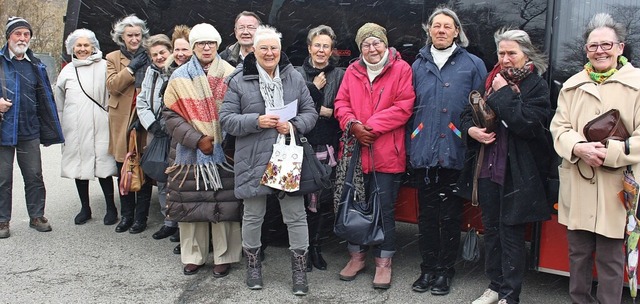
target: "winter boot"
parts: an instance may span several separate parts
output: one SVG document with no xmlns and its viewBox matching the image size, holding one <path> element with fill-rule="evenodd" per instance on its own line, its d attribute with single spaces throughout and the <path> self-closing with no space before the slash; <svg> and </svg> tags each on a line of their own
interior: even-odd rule
<svg viewBox="0 0 640 304">
<path fill-rule="evenodd" d="M 262 289 L 263 284 L 262 275 L 262 268 L 260 256 L 261 248 L 243 248 L 246 258 L 247 270 L 247 274 L 246 283 L 249 288 L 253 290 L 258 290 Z"/>
<path fill-rule="evenodd" d="M 391 258 L 380 258 L 376 257 L 375 259 L 376 269 L 374 278 L 373 283 L 373 287 L 377 289 L 386 289 L 390 288 L 392 271 L 391 267 L 392 263 Z"/>
<path fill-rule="evenodd" d="M 314 245 L 310 246 L 309 253 L 309 259 L 315 268 L 322 270 L 326 270 L 327 268 L 327 263 L 323 258 L 320 245 L 318 244 L 319 245 Z"/>
<path fill-rule="evenodd" d="M 366 252 L 350 252 L 351 257 L 347 264 L 341 271 L 339 275 L 339 279 L 346 281 L 350 281 L 354 280 L 358 273 L 362 271 L 365 267 Z"/>
<path fill-rule="evenodd" d="M 293 283 L 292 288 L 293 294 L 297 296 L 305 296 L 308 292 L 308 284 L 306 274 L 306 269 L 308 255 L 308 251 L 302 250 L 291 250 L 292 278 Z"/>
<path fill-rule="evenodd" d="M 89 205 L 89 201 L 81 201 L 81 210 L 76 216 L 74 220 L 74 221 L 76 225 L 80 225 L 85 224 L 90 218 L 91 220 L 91 210 Z"/>
<path fill-rule="evenodd" d="M 112 176 L 107 178 L 99 178 L 99 182 L 101 186 L 105 198 L 106 206 L 106 214 L 103 219 L 104 225 L 112 225 L 117 223 L 118 219 L 118 212 L 116 206 L 114 202 L 114 189 L 113 180 Z"/>
</svg>

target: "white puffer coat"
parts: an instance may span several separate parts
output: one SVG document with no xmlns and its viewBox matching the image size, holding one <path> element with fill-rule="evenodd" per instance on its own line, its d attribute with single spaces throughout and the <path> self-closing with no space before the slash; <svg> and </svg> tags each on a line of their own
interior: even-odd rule
<svg viewBox="0 0 640 304">
<path fill-rule="evenodd" d="M 108 102 L 108 93 L 106 89 L 106 61 L 102 59 L 102 53 L 99 51 L 85 60 L 73 59 L 73 61 L 64 67 L 58 77 L 55 89 L 55 98 L 65 140 L 62 150 L 61 169 L 61 177 L 86 180 L 92 180 L 96 177 L 103 178 L 116 175 L 116 166 L 114 157 L 108 153 L 109 141 L 109 134 L 108 115 L 106 111 Z M 84 94 L 78 81 L 79 76 L 84 91 L 94 99 L 101 107 Z"/>
</svg>

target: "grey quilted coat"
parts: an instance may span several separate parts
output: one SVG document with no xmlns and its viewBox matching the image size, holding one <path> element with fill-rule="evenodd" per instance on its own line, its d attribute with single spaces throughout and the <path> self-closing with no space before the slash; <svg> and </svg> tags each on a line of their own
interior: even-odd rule
<svg viewBox="0 0 640 304">
<path fill-rule="evenodd" d="M 220 119 L 223 130 L 236 138 L 234 163 L 235 181 L 235 196 L 241 199 L 255 197 L 275 193 L 272 188 L 260 185 L 260 180 L 265 170 L 278 134 L 276 129 L 261 129 L 258 125 L 258 116 L 265 114 L 265 103 L 261 95 L 259 87 L 259 79 L 255 57 L 252 52 L 244 60 L 228 78 L 228 88 L 220 112 Z M 298 99 L 298 109 L 297 116 L 290 120 L 298 134 L 305 134 L 312 130 L 318 117 L 314 104 L 302 75 L 290 64 L 288 59 L 283 52 L 279 64 L 280 74 L 283 84 L 285 105 Z"/>
</svg>

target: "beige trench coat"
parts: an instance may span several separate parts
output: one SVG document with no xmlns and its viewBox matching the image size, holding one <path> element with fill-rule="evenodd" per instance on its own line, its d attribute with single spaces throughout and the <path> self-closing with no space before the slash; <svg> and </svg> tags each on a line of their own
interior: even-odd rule
<svg viewBox="0 0 640 304">
<path fill-rule="evenodd" d="M 584 70 L 574 75 L 565 82 L 559 96 L 557 109 L 550 128 L 553 137 L 555 150 L 564 159 L 559 167 L 560 187 L 558 205 L 559 222 L 567 226 L 569 230 L 585 230 L 611 238 L 620 239 L 624 237 L 626 214 L 618 195 L 622 188 L 623 171 L 627 165 L 632 165 L 636 180 L 640 182 L 640 110 L 640 71 L 628 63 L 606 81 L 599 85 L 590 79 Z M 585 175 L 590 176 L 591 171 L 587 165 L 571 152 L 577 142 L 586 141 L 582 131 L 585 125 L 599 115 L 613 108 L 620 110 L 622 121 L 631 135 L 630 142 L 631 151 L 630 155 L 625 155 L 623 141 L 609 141 L 604 166 L 618 168 L 612 171 L 601 167 L 595 168 L 595 176 L 591 181 L 581 177 L 578 171 L 578 163 Z"/>
<path fill-rule="evenodd" d="M 110 53 L 106 55 L 107 65 L 107 89 L 110 95 L 108 104 L 109 108 L 109 128 L 110 134 L 109 153 L 114 156 L 117 162 L 123 162 L 127 152 L 127 147 L 128 135 L 127 131 L 130 121 L 135 110 L 132 106 L 134 95 L 139 94 L 139 89 L 134 88 L 135 79 L 126 68 L 130 61 L 118 50 Z"/>
</svg>

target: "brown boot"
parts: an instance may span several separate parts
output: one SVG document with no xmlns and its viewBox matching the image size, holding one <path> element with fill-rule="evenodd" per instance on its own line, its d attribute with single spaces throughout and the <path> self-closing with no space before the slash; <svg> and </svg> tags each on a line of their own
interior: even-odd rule
<svg viewBox="0 0 640 304">
<path fill-rule="evenodd" d="M 344 281 L 350 281 L 354 280 L 358 273 L 362 271 L 365 267 L 366 252 L 350 252 L 351 257 L 349 261 L 345 267 L 340 271 L 339 278 Z"/>
<path fill-rule="evenodd" d="M 380 258 L 376 257 L 375 259 L 376 269 L 374 278 L 373 283 L 373 287 L 377 289 L 386 289 L 390 288 L 392 272 L 391 266 L 392 262 L 391 258 Z"/>
</svg>

